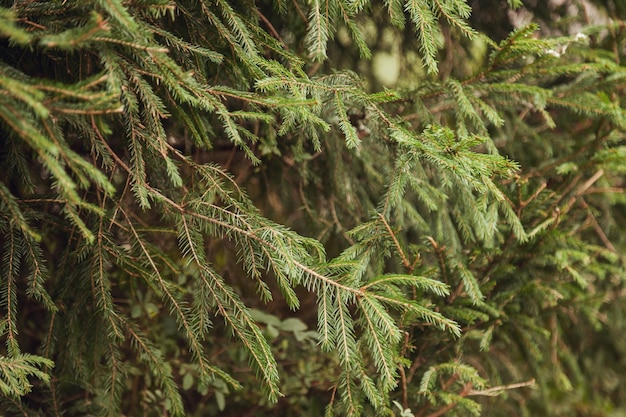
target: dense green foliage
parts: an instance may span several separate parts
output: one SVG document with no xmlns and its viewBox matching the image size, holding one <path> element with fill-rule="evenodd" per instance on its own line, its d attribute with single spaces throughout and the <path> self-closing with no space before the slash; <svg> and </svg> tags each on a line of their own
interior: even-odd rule
<svg viewBox="0 0 626 417">
<path fill-rule="evenodd" d="M 625 130 L 626 47 L 625 10 L 614 2 L 551 2 L 436 0 L 345 1 L 99 0 L 0 1 L 0 323 L 0 414 L 25 416 L 142 415 L 279 415 L 526 416 L 623 415 L 626 344 L 623 319 Z"/>
</svg>

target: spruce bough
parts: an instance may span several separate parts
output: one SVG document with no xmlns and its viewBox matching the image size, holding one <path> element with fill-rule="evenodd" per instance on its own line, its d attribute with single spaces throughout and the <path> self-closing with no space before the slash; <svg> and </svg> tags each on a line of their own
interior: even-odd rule
<svg viewBox="0 0 626 417">
<path fill-rule="evenodd" d="M 620 213 L 624 167 L 624 72 L 619 55 L 624 42 L 617 23 L 590 27 L 577 35 L 556 37 L 533 24 L 514 29 L 504 40 L 491 39 L 485 29 L 468 23 L 472 8 L 464 0 L 393 0 L 380 5 L 340 0 L 301 2 L 143 1 L 0 2 L 0 174 L 0 408 L 9 415 L 240 415 L 246 406 L 256 414 L 326 415 L 521 415 L 555 409 L 565 415 L 583 404 L 589 411 L 612 407 L 597 399 L 616 394 L 615 388 L 593 386 L 594 349 L 605 349 L 601 335 L 585 346 L 586 336 L 612 334 L 622 329 L 615 306 L 622 295 L 623 264 Z M 422 65 L 404 69 L 412 80 L 393 89 L 376 89 L 373 74 L 336 68 L 331 57 L 346 46 L 367 64 L 381 46 L 371 37 L 372 24 L 389 31 Z M 472 62 L 453 69 L 465 56 Z M 511 11 L 522 4 L 508 0 Z"/>
</svg>

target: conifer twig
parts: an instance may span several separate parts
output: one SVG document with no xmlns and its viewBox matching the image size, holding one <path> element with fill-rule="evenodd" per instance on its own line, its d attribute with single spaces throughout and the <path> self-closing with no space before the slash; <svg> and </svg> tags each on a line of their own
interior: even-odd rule
<svg viewBox="0 0 626 417">
<path fill-rule="evenodd" d="M 405 409 L 409 408 L 408 401 L 408 393 L 407 380 L 404 366 L 399 366 L 398 370 L 401 378 L 402 405 Z M 404 334 L 404 339 L 401 351 L 399 357 L 404 358 L 406 353 L 409 341 L 409 333 L 405 331 Z"/>
<path fill-rule="evenodd" d="M 334 194 L 329 197 L 329 202 L 331 213 L 333 219 L 333 223 L 336 225 L 337 229 L 342 235 L 350 245 L 354 245 L 355 243 L 353 239 L 348 235 L 343 227 L 340 222 L 337 214 L 335 202 L 335 198 Z"/>
<path fill-rule="evenodd" d="M 428 415 L 425 417 L 438 417 L 443 415 L 454 408 L 457 407 L 458 403 L 456 402 L 451 402 L 435 412 Z M 462 397 L 464 397 L 468 395 L 471 390 L 472 384 L 473 383 L 469 382 L 464 385 L 463 389 L 458 395 Z"/>
<path fill-rule="evenodd" d="M 377 213 L 384 225 L 393 241 L 405 267 L 408 272 L 411 268 L 411 264 L 400 244 L 395 234 L 384 217 L 381 213 Z"/>
</svg>

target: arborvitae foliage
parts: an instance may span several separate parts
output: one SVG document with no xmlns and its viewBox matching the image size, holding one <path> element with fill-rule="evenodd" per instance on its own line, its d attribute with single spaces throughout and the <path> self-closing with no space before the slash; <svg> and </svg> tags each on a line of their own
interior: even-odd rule
<svg viewBox="0 0 626 417">
<path fill-rule="evenodd" d="M 5 415 L 313 415 L 506 415 L 604 415 L 619 406 L 623 388 L 623 263 L 624 87 L 624 25 L 619 20 L 568 21 L 545 27 L 513 21 L 507 38 L 491 39 L 488 27 L 465 0 L 315 1 L 58 0 L 0 2 L 0 245 L 0 411 Z M 366 64 L 381 46 L 371 34 L 393 33 L 405 56 L 419 57 L 396 90 L 378 87 Z M 519 1 L 500 2 L 510 16 L 529 14 Z M 342 68 L 326 57 L 354 53 L 355 62 Z M 535 9 L 538 22 L 559 13 L 556 7 Z M 619 12 L 611 4 L 592 13 Z"/>
</svg>

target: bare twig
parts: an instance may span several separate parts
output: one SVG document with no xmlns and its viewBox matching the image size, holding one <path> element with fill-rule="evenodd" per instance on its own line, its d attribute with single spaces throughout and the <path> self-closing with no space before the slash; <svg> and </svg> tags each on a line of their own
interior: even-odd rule
<svg viewBox="0 0 626 417">
<path fill-rule="evenodd" d="M 526 387 L 534 387 L 536 382 L 534 378 L 528 381 L 492 387 L 484 390 L 470 390 L 467 394 L 467 396 L 495 396 L 499 395 L 503 391 L 509 390 Z"/>
<path fill-rule="evenodd" d="M 264 22 L 274 37 L 282 44 L 286 51 L 290 50 L 278 32 L 269 20 L 262 14 L 260 10 L 257 9 L 256 11 L 261 20 Z"/>
</svg>

